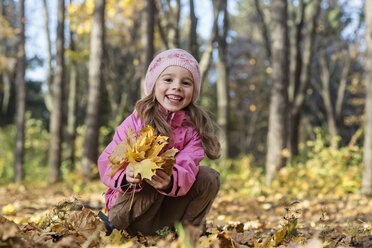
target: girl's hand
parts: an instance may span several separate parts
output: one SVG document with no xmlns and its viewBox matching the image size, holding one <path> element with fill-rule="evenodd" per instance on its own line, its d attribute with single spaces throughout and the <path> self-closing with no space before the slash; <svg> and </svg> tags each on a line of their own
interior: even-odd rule
<svg viewBox="0 0 372 248">
<path fill-rule="evenodd" d="M 135 177 L 134 176 L 134 169 L 130 166 L 128 166 L 126 170 L 126 180 L 128 183 L 135 184 L 140 184 L 142 182 L 141 177 L 139 174 Z"/>
<path fill-rule="evenodd" d="M 146 182 L 153 187 L 158 190 L 165 190 L 169 188 L 171 183 L 171 177 L 162 170 L 160 169 L 159 168 L 156 172 L 156 176 L 155 174 L 151 179 L 152 180 L 145 179 Z"/>
</svg>

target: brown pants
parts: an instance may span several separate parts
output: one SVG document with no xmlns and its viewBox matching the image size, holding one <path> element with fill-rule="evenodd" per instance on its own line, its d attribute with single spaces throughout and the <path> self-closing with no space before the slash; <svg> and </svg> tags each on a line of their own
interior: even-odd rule
<svg viewBox="0 0 372 248">
<path fill-rule="evenodd" d="M 159 193 L 156 189 L 145 183 L 143 189 L 139 192 L 135 193 L 132 201 L 131 194 L 120 194 L 115 204 L 110 210 L 108 214 L 110 222 L 118 229 L 128 229 L 135 234 L 140 232 L 145 235 L 155 234 L 156 231 L 166 226 L 172 228 L 177 221 L 183 224 L 189 224 L 197 226 L 203 224 L 220 187 L 219 173 L 210 167 L 200 166 L 195 182 L 186 195 L 178 197 L 169 197 Z M 133 200 L 131 208 L 129 206 Z"/>
</svg>

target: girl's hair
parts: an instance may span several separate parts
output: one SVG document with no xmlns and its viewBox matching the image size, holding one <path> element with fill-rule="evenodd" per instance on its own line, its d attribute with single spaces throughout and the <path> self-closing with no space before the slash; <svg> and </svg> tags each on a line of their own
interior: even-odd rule
<svg viewBox="0 0 372 248">
<path fill-rule="evenodd" d="M 220 144 L 215 134 L 214 130 L 214 126 L 212 121 L 205 110 L 195 104 L 192 101 L 184 110 L 189 117 L 193 126 L 197 131 L 202 141 L 202 145 L 206 154 L 208 158 L 212 159 L 216 159 L 220 157 Z M 160 135 L 169 137 L 170 141 L 168 141 L 172 144 L 171 130 L 158 101 L 156 100 L 154 92 L 141 99 L 137 102 L 135 107 L 138 117 L 143 121 L 144 125 L 149 125 L 154 128 L 156 135 Z"/>
</svg>

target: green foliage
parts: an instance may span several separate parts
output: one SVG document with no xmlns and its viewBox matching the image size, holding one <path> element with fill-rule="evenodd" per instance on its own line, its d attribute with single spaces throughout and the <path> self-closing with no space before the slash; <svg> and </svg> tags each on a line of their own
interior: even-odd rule
<svg viewBox="0 0 372 248">
<path fill-rule="evenodd" d="M 322 135 L 320 129 L 316 129 L 316 140 L 307 142 L 300 155 L 292 163 L 281 169 L 273 183 L 272 187 L 284 190 L 289 194 L 296 195 L 301 198 L 315 194 L 323 195 L 332 192 L 340 197 L 345 193 L 358 192 L 360 187 L 362 162 L 362 150 L 359 146 L 347 147 L 343 147 L 335 149 L 327 145 L 330 143 L 329 137 Z"/>
<path fill-rule="evenodd" d="M 165 226 L 165 227 L 156 231 L 156 234 L 160 237 L 158 238 L 162 239 L 173 232 L 172 231 L 168 226 Z"/>
<path fill-rule="evenodd" d="M 331 193 L 337 197 L 341 197 L 348 193 L 359 192 L 361 183 L 362 155 L 362 148 L 357 146 L 335 149 L 329 146 L 330 142 L 330 138 L 321 133 L 321 129 L 316 129 L 317 138 L 313 141 L 309 141 L 302 147 L 300 155 L 292 162 L 283 167 L 277 174 L 270 187 L 265 186 L 264 170 L 256 166 L 252 156 L 245 156 L 235 160 L 225 160 L 213 161 L 205 160 L 205 163 L 219 171 L 221 175 L 221 186 L 231 194 L 237 194 L 247 196 L 255 196 L 272 194 L 279 198 L 284 195 L 294 200 L 299 200 L 309 197 L 316 196 L 321 197 Z"/>
<path fill-rule="evenodd" d="M 42 181 L 46 181 L 47 169 L 47 160 L 49 144 L 49 135 L 45 129 L 41 120 L 34 119 L 30 117 L 29 111 L 26 115 L 25 132 L 25 155 L 24 160 L 25 182 L 29 184 L 38 183 Z M 0 141 L 2 145 L 2 149 L 0 149 L 0 184 L 10 183 L 13 178 L 14 148 L 15 143 L 16 131 L 15 125 L 9 125 L 0 129 Z"/>
<path fill-rule="evenodd" d="M 360 225 L 354 226 L 350 223 L 349 219 L 347 219 L 347 233 L 354 237 L 360 235 L 370 235 L 371 233 L 370 226 L 369 224 L 364 222 L 360 220 Z"/>
<path fill-rule="evenodd" d="M 262 168 L 259 168 L 255 165 L 253 156 L 244 156 L 234 160 L 220 160 L 212 161 L 207 159 L 203 160 L 202 165 L 206 164 L 220 172 L 220 176 L 221 186 L 225 189 L 232 193 L 234 192 L 246 195 L 253 196 L 261 195 L 264 181 Z"/>
<path fill-rule="evenodd" d="M 14 150 L 15 144 L 15 135 L 16 137 L 15 125 L 9 125 L 5 127 L 0 129 L 0 142 L 2 149 L 0 149 L 0 184 L 5 184 L 3 183 L 11 182 L 13 177 Z"/>
<path fill-rule="evenodd" d="M 192 247 L 189 235 L 188 234 L 185 229 L 181 223 L 176 223 L 175 226 L 176 232 L 183 247 L 187 248 L 191 248 Z"/>
</svg>

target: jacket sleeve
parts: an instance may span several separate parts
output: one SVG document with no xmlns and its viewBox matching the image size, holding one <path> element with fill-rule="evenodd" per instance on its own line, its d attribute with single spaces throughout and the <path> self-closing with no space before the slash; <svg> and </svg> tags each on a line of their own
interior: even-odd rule
<svg viewBox="0 0 372 248">
<path fill-rule="evenodd" d="M 176 162 L 174 166 L 173 173 L 173 185 L 171 191 L 167 193 L 163 191 L 158 191 L 165 195 L 176 197 L 181 196 L 187 194 L 187 193 L 195 181 L 197 174 L 199 170 L 199 165 L 200 161 L 204 158 L 204 150 L 202 146 L 201 140 L 197 131 L 193 129 L 188 131 L 191 132 L 190 138 L 183 148 L 183 149 L 178 152 L 176 156 Z"/>
<path fill-rule="evenodd" d="M 98 168 L 100 176 L 101 181 L 107 186 L 112 189 L 119 192 L 124 192 L 121 186 L 123 179 L 125 175 L 125 170 L 121 169 L 116 172 L 114 176 L 109 176 L 111 171 L 111 167 L 107 166 L 109 162 L 109 157 L 119 143 L 123 141 L 126 138 L 129 126 L 132 130 L 136 130 L 136 126 L 138 126 L 136 122 L 137 117 L 134 112 L 122 122 L 116 129 L 114 136 L 112 140 L 99 157 L 98 160 Z"/>
</svg>

